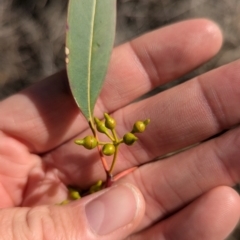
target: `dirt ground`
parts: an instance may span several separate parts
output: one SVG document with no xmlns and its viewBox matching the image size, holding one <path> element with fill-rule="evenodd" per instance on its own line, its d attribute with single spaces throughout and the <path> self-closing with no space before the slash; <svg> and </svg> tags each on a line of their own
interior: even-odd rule
<svg viewBox="0 0 240 240">
<path fill-rule="evenodd" d="M 63 68 L 65 64 L 64 47 L 67 0 L 0 0 L 0 100 L 27 86 Z M 182 78 L 175 81 L 174 84 L 187 80 L 194 76 L 240 58 L 240 0 L 129 0 L 118 0 L 118 11 L 116 41 L 116 45 L 140 35 L 146 32 L 172 23 L 186 19 L 202 17 L 211 19 L 219 24 L 224 34 L 224 44 L 219 54 L 210 61 Z M 235 233 L 228 239 L 240 239 L 240 230 L 236 229 Z M 172 85 L 172 84 L 157 89 L 156 91 L 162 90 Z"/>
</svg>

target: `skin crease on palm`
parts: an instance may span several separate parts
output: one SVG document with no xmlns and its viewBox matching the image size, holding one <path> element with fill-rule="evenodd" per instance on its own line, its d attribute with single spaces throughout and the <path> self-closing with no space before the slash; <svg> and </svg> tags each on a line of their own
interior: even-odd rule
<svg viewBox="0 0 240 240">
<path fill-rule="evenodd" d="M 236 61 L 204 74 L 173 88 L 149 98 L 132 103 L 137 98 L 156 87 L 176 79 L 204 63 L 217 53 L 222 43 L 221 30 L 209 20 L 197 19 L 174 24 L 147 34 L 114 49 L 104 87 L 95 107 L 95 115 L 101 118 L 106 111 L 117 120 L 117 130 L 120 136 L 130 130 L 134 121 L 150 118 L 151 122 L 144 133 L 139 136 L 139 141 L 130 147 L 121 147 L 115 171 L 117 173 L 132 167 L 139 166 L 139 168 L 118 181 L 115 185 L 129 183 L 135 185 L 145 198 L 140 201 L 140 207 L 134 223 L 126 228 L 117 230 L 107 237 L 98 235 L 98 239 L 163 239 L 170 240 L 174 239 L 217 240 L 225 239 L 235 227 L 240 217 L 240 200 L 238 194 L 230 187 L 240 181 L 240 103 L 240 61 Z M 27 222 L 24 228 L 26 232 L 24 239 L 48 239 L 45 232 L 50 230 L 44 225 L 39 226 L 33 211 L 51 212 L 49 221 L 54 222 L 56 231 L 51 239 L 85 239 L 84 225 L 77 221 L 76 211 L 65 232 L 65 238 L 58 237 L 60 232 L 54 219 L 56 210 L 54 204 L 63 201 L 67 196 L 66 185 L 76 185 L 82 188 L 86 188 L 105 176 L 97 152 L 85 150 L 73 143 L 73 139 L 86 137 L 89 133 L 87 122 L 78 110 L 69 90 L 66 73 L 63 71 L 40 82 L 31 87 L 0 102 L 0 204 L 1 208 L 0 229 L 1 239 L 22 239 L 17 237 L 22 228 L 15 226 L 12 230 L 6 231 L 8 225 L 13 227 L 16 216 Z M 197 143 L 204 142 L 190 149 L 161 161 L 151 161 L 157 157 Z M 64 209 L 77 208 L 77 202 L 85 202 L 84 198 L 72 204 L 60 208 Z M 229 128 L 226 133 L 207 141 L 203 141 Z M 69 229 L 74 237 L 67 238 Z M 36 234 L 39 238 L 26 238 Z"/>
</svg>

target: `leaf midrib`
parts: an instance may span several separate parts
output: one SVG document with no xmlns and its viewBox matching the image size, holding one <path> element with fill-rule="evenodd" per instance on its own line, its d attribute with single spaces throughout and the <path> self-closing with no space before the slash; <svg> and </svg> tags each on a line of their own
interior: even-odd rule
<svg viewBox="0 0 240 240">
<path fill-rule="evenodd" d="M 98 0 L 94 0 L 94 5 L 92 15 L 93 17 L 91 23 L 90 43 L 89 54 L 88 74 L 88 108 L 90 121 L 92 121 L 91 101 L 91 74 L 92 60 L 93 44 L 94 26 L 95 22 L 96 8 L 96 1 Z"/>
</svg>

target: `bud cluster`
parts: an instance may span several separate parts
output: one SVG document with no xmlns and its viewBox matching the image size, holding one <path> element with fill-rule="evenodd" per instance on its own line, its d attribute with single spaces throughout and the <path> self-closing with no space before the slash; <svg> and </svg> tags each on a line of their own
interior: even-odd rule
<svg viewBox="0 0 240 240">
<path fill-rule="evenodd" d="M 76 145 L 81 145 L 87 149 L 92 149 L 98 146 L 104 156 L 113 156 L 112 167 L 111 165 L 110 172 L 111 172 L 115 164 L 119 145 L 123 143 L 130 146 L 134 144 L 138 139 L 136 135 L 135 134 L 141 133 L 145 131 L 147 125 L 149 124 L 150 120 L 148 119 L 143 121 L 139 121 L 135 122 L 133 126 L 131 131 L 126 133 L 122 138 L 118 138 L 116 131 L 115 132 L 116 123 L 115 119 L 110 116 L 106 113 L 104 115 L 104 120 L 101 120 L 95 117 L 94 120 L 95 127 L 97 131 L 101 133 L 106 135 L 110 140 L 110 142 L 102 142 L 97 139 L 96 136 L 86 136 L 85 138 L 81 139 L 75 140 Z"/>
</svg>

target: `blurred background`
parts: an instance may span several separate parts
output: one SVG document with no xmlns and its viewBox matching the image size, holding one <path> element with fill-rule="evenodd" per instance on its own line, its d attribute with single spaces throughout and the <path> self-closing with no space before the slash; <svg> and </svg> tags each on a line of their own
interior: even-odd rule
<svg viewBox="0 0 240 240">
<path fill-rule="evenodd" d="M 64 46 L 66 14 L 68 0 L 0 0 L 0 100 L 65 67 L 65 63 Z M 117 22 L 116 45 L 124 42 L 151 30 L 182 20 L 201 17 L 208 18 L 218 23 L 222 30 L 224 35 L 224 43 L 221 51 L 213 59 L 197 69 L 170 84 L 158 88 L 153 92 L 159 92 L 173 85 L 187 80 L 199 74 L 227 63 L 240 58 L 240 0 L 133 0 L 118 0 L 118 13 Z M 236 229 L 229 240 L 240 240 L 240 230 Z"/>
</svg>

